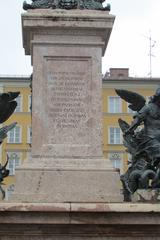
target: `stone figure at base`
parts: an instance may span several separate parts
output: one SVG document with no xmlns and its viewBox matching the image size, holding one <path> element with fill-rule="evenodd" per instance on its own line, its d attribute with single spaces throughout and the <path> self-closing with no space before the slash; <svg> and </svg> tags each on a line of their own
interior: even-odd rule
<svg viewBox="0 0 160 240">
<path fill-rule="evenodd" d="M 137 112 L 133 117 L 133 121 L 130 125 L 121 119 L 119 119 L 119 124 L 121 129 L 123 133 L 124 142 L 124 146 L 127 148 L 127 152 L 131 154 L 131 161 L 128 169 L 126 173 L 120 177 L 123 185 L 124 195 L 124 201 L 131 201 L 131 195 L 138 189 L 155 189 L 160 188 L 160 88 L 158 88 L 155 93 L 150 99 L 149 103 L 146 105 L 145 99 L 140 95 L 136 93 L 125 90 L 116 90 L 117 94 L 123 99 L 130 103 L 129 108 Z"/>
<path fill-rule="evenodd" d="M 68 9 L 66 10 L 73 9 L 84 9 L 95 10 L 99 10 L 110 11 L 110 4 L 106 4 L 108 5 L 105 7 L 103 7 L 102 2 L 103 4 L 104 0 L 32 0 L 32 4 L 28 4 L 25 0 L 23 4 L 23 8 L 24 10 L 33 9 L 45 9 L 49 8 L 54 9 Z"/>
</svg>

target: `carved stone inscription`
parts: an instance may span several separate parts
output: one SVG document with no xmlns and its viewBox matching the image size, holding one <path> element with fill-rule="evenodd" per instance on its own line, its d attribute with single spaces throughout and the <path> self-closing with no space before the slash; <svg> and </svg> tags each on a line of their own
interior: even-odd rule
<svg viewBox="0 0 160 240">
<path fill-rule="evenodd" d="M 87 121 L 89 112 L 89 86 L 90 82 L 89 78 L 88 67 L 89 62 L 86 60 L 80 60 L 67 58 L 66 60 L 52 59 L 48 59 L 47 64 L 48 68 L 47 77 L 47 97 L 48 99 L 47 103 L 48 115 L 50 126 L 50 131 L 52 132 L 52 136 L 50 137 L 50 141 L 53 145 L 55 143 L 58 144 L 66 143 L 73 144 L 83 144 L 88 142 L 89 129 L 87 125 Z"/>
<path fill-rule="evenodd" d="M 83 79 L 82 80 L 84 72 L 80 73 L 70 72 L 71 73 L 63 72 L 54 72 L 53 76 L 51 75 L 49 80 L 48 82 L 50 86 L 50 90 L 52 91 L 52 95 L 50 99 L 52 103 L 52 105 L 50 105 L 49 111 L 49 115 L 52 120 L 53 123 L 56 124 L 56 127 L 61 129 L 66 128 L 77 128 L 80 121 L 86 119 L 86 115 L 85 110 L 83 104 L 85 88 L 84 89 L 85 83 Z"/>
</svg>

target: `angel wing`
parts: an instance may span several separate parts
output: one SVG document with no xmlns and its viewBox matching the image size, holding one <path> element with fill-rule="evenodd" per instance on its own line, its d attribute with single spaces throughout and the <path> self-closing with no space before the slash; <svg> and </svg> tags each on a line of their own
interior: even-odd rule
<svg viewBox="0 0 160 240">
<path fill-rule="evenodd" d="M 17 103 L 15 99 L 16 98 L 17 98 L 20 93 L 21 92 L 7 92 L 9 93 L 4 93 L 0 94 L 0 123 L 3 123 L 4 122 L 11 116 L 15 109 L 17 105 Z"/>
<path fill-rule="evenodd" d="M 134 111 L 138 111 L 144 106 L 146 101 L 145 98 L 141 95 L 137 93 L 131 91 L 120 89 L 115 89 L 116 93 L 123 99 L 131 105 L 127 106 L 132 110 Z"/>
<path fill-rule="evenodd" d="M 120 118 L 119 117 L 118 122 L 120 127 L 123 133 L 125 133 L 125 131 L 131 126 L 129 124 Z"/>
</svg>

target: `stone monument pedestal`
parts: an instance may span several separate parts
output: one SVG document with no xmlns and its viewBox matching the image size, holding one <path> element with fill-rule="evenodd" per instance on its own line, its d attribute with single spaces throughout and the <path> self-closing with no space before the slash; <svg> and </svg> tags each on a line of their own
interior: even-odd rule
<svg viewBox="0 0 160 240">
<path fill-rule="evenodd" d="M 32 110 L 33 132 L 32 157 L 16 171 L 16 191 L 11 200 L 18 202 L 0 203 L 0 239 L 5 240 L 111 240 L 158 240 L 160 233 L 160 207 L 156 204 L 140 204 L 112 203 L 122 201 L 120 190 L 118 173 L 112 169 L 109 161 L 102 158 L 102 144 L 101 77 L 101 58 L 105 51 L 114 20 L 113 16 L 101 11 L 81 10 L 68 11 L 60 10 L 36 10 L 28 12 L 22 16 L 23 30 L 23 40 L 26 54 L 31 54 L 33 66 L 33 99 Z"/>
<path fill-rule="evenodd" d="M 23 38 L 23 42 L 26 54 L 31 55 L 33 67 L 32 97 L 32 154 L 31 159 L 22 165 L 16 172 L 16 189 L 12 200 L 22 202 L 118 202 L 122 200 L 120 193 L 119 175 L 111 166 L 109 160 L 103 159 L 102 146 L 102 83 L 101 60 L 106 48 L 115 18 L 109 12 L 90 10 L 63 10 L 39 9 L 30 11 L 22 15 Z"/>
</svg>

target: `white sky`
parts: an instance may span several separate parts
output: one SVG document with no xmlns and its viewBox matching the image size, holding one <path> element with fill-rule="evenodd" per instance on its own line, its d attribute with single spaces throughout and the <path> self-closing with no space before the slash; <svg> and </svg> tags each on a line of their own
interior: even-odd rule
<svg viewBox="0 0 160 240">
<path fill-rule="evenodd" d="M 104 74 L 109 68 L 122 67 L 129 67 L 131 76 L 148 76 L 150 71 L 149 66 L 149 39 L 146 37 L 149 37 L 151 32 L 152 39 L 156 41 L 156 45 L 152 48 L 152 52 L 155 57 L 152 57 L 152 77 L 160 77 L 160 26 L 159 28 L 160 20 L 160 0 L 107 0 L 111 5 L 111 14 L 116 15 L 116 18 L 107 49 L 105 56 L 103 59 L 102 69 Z M 23 0 L 6 0 L 2 1 L 1 0 L 0 11 L 0 74 L 29 75 L 32 71 L 30 64 L 30 57 L 24 55 L 24 51 L 22 45 L 21 22 L 21 13 L 23 12 L 22 7 Z M 27 1 L 29 4 L 30 0 Z"/>
</svg>

